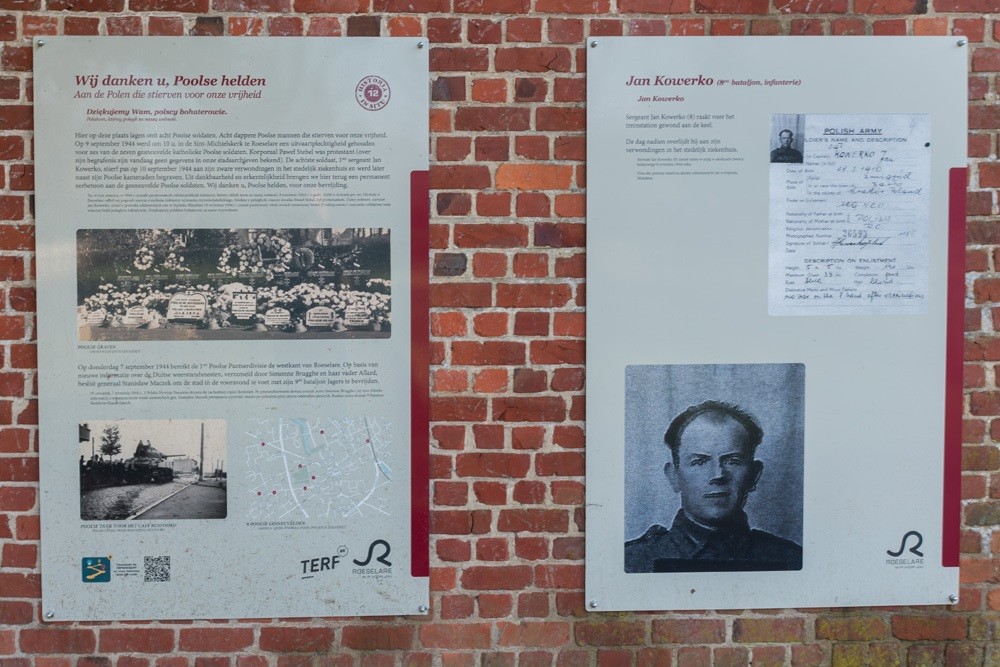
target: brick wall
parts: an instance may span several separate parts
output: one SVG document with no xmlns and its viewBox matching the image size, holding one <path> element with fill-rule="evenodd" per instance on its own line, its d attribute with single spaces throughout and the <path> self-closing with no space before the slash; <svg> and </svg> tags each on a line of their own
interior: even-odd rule
<svg viewBox="0 0 1000 667">
<path fill-rule="evenodd" d="M 1000 359 L 1000 246 L 997 78 L 1000 64 L 999 0 L 370 0 L 0 0 L 0 365 L 0 666 L 243 667 L 315 665 L 749 665 L 1000 665 Z M 40 598 L 34 272 L 31 37 L 51 35 L 346 35 L 425 36 L 431 41 L 432 331 L 432 606 L 429 618 L 343 619 L 145 623 L 39 623 Z M 585 36 L 624 35 L 964 35 L 971 41 L 966 405 L 963 460 L 962 592 L 954 607 L 737 611 L 587 615 L 583 608 L 585 135 Z"/>
</svg>

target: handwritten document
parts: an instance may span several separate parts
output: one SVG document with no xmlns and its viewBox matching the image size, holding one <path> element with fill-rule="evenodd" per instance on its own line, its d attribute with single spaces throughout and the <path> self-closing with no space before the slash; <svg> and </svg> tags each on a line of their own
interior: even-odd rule
<svg viewBox="0 0 1000 667">
<path fill-rule="evenodd" d="M 930 122 L 928 114 L 831 115 L 809 113 L 802 118 L 801 162 L 770 164 L 769 311 L 771 315 L 918 314 L 926 311 L 928 272 L 928 229 L 930 156 Z"/>
</svg>

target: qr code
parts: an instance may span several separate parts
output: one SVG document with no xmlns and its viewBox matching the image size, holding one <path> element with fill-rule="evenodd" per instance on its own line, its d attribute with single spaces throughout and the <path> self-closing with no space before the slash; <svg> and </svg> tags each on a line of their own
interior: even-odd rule
<svg viewBox="0 0 1000 667">
<path fill-rule="evenodd" d="M 166 556 L 150 557 L 148 556 L 144 558 L 144 581 L 149 582 L 163 582 L 170 581 L 170 557 Z"/>
</svg>

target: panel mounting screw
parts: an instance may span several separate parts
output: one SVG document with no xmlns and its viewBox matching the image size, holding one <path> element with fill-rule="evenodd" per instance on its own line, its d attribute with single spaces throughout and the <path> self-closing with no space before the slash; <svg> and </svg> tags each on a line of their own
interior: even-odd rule
<svg viewBox="0 0 1000 667">
<path fill-rule="evenodd" d="M 426 605 L 419 605 L 418 610 L 420 613 L 425 614 L 428 612 L 428 606 Z"/>
<path fill-rule="evenodd" d="M 54 612 L 48 611 L 50 612 L 46 612 L 44 616 L 45 616 L 46 619 L 50 619 L 54 618 Z"/>
<path fill-rule="evenodd" d="M 45 43 L 46 43 L 44 39 L 39 39 L 37 42 L 37 44 L 39 48 L 45 45 Z"/>
<path fill-rule="evenodd" d="M 958 596 L 953 594 L 949 596 L 948 600 L 949 598 L 950 603 L 954 604 L 958 602 L 959 600 Z"/>
<path fill-rule="evenodd" d="M 425 46 L 425 42 L 423 41 L 419 41 L 417 44 L 417 48 L 419 49 L 423 49 Z"/>
<path fill-rule="evenodd" d="M 591 48 L 595 48 L 596 47 L 598 43 L 597 40 L 591 40 L 590 42 L 590 46 Z"/>
<path fill-rule="evenodd" d="M 591 600 L 589 603 L 589 607 L 592 609 L 596 609 L 598 606 L 598 602 L 595 600 Z"/>
<path fill-rule="evenodd" d="M 963 38 L 964 39 L 959 39 L 957 42 L 957 46 L 962 47 L 960 46 L 965 46 L 967 42 L 967 40 Z"/>
</svg>

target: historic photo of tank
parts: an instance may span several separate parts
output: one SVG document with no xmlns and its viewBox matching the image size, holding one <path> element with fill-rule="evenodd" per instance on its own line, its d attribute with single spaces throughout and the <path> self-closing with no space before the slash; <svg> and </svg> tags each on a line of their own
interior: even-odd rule
<svg viewBox="0 0 1000 667">
<path fill-rule="evenodd" d="M 388 338 L 391 334 L 391 292 L 390 233 L 388 228 L 245 228 L 237 229 L 82 229 L 77 231 L 77 327 L 80 341 L 231 340 L 327 338 Z"/>
<path fill-rule="evenodd" d="M 82 520 L 132 520 L 225 519 L 227 511 L 226 420 L 210 419 L 206 420 L 94 420 L 79 423 L 80 516 Z"/>
</svg>

